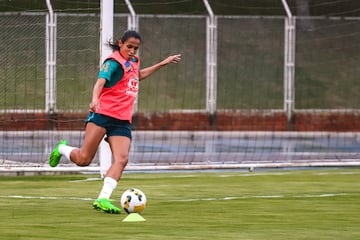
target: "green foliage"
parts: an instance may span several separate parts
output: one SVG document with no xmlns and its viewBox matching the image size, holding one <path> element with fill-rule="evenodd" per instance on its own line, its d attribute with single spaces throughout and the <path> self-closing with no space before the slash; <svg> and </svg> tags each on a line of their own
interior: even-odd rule
<svg viewBox="0 0 360 240">
<path fill-rule="evenodd" d="M 146 239 L 150 240 L 173 239 L 278 239 L 339 239 L 348 240 L 359 239 L 360 187 L 359 178 L 360 168 L 327 170 L 246 172 L 237 171 L 229 172 L 191 172 L 124 174 L 113 197 L 117 206 L 122 192 L 130 187 L 136 187 L 144 191 L 148 199 L 148 206 L 142 214 L 147 222 L 131 223 L 121 222 L 127 214 L 111 215 L 95 211 L 91 206 L 91 198 L 96 197 L 102 184 L 101 180 L 91 181 L 85 179 L 98 176 L 84 175 L 17 177 L 0 177 L 0 217 L 1 239 L 108 239 Z"/>
</svg>

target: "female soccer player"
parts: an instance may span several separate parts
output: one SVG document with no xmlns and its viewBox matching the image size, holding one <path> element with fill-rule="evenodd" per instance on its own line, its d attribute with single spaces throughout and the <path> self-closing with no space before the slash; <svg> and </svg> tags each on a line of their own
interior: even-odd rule
<svg viewBox="0 0 360 240">
<path fill-rule="evenodd" d="M 67 140 L 61 140 L 56 146 L 49 158 L 49 163 L 51 167 L 57 166 L 62 156 L 64 156 L 79 166 L 88 166 L 93 159 L 100 143 L 106 134 L 105 140 L 109 143 L 113 157 L 113 162 L 107 173 L 100 193 L 98 197 L 93 203 L 94 208 L 105 212 L 119 214 L 121 210 L 110 202 L 110 197 L 122 175 L 123 170 L 127 164 L 131 141 L 131 127 L 133 106 L 139 89 L 139 82 L 169 63 L 177 63 L 182 59 L 180 54 L 173 55 L 154 65 L 140 70 L 139 68 L 140 60 L 136 55 L 142 39 L 137 31 L 126 31 L 119 41 L 113 42 L 109 42 L 109 46 L 113 49 L 113 53 L 105 60 L 98 75 L 98 78 L 93 88 L 92 96 L 92 100 L 89 105 L 89 114 L 86 120 L 86 124 L 84 141 L 81 148 L 77 148 L 67 145 Z"/>
</svg>

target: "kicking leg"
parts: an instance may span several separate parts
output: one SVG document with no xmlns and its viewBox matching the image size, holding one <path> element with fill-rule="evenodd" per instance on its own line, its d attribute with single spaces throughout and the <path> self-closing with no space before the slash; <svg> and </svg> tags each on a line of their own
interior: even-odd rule
<svg viewBox="0 0 360 240">
<path fill-rule="evenodd" d="M 99 145 L 104 136 L 106 131 L 104 128 L 100 127 L 90 121 L 86 126 L 85 133 L 85 137 L 83 145 L 81 149 L 72 147 L 67 145 L 67 140 L 61 140 L 57 145 L 51 155 L 49 163 L 51 167 L 57 166 L 60 160 L 61 156 L 65 155 L 64 156 L 79 166 L 88 166 L 93 159 L 95 155 Z"/>
<path fill-rule="evenodd" d="M 77 148 L 71 149 L 70 152 L 69 157 L 70 155 L 70 160 L 79 166 L 87 166 L 90 164 L 94 157 L 97 151 L 98 147 L 104 136 L 106 132 L 105 128 L 100 127 L 95 124 L 91 122 L 89 122 L 86 126 L 84 143 L 83 144 L 81 148 L 82 149 Z"/>
<path fill-rule="evenodd" d="M 115 189 L 124 169 L 127 164 L 128 160 L 128 155 L 130 147 L 130 140 L 128 137 L 118 136 L 110 136 L 109 139 L 110 148 L 111 148 L 113 156 L 113 162 L 111 166 L 107 172 L 106 176 L 104 179 L 104 184 L 100 193 L 97 200 L 93 201 L 93 206 L 95 209 L 110 213 L 120 213 L 120 209 L 111 204 L 110 200 L 109 200 L 112 193 Z"/>
</svg>

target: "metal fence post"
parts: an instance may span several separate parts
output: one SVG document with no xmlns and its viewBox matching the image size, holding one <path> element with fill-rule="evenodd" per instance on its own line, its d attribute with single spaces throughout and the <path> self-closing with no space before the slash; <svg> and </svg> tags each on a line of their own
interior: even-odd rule
<svg viewBox="0 0 360 240">
<path fill-rule="evenodd" d="M 125 0 L 127 6 L 130 13 L 129 17 L 128 18 L 128 28 L 129 30 L 133 30 L 138 31 L 138 16 L 137 16 L 135 11 L 130 0 Z"/>
<path fill-rule="evenodd" d="M 289 17 L 285 19 L 285 30 L 284 53 L 284 109 L 287 115 L 288 123 L 292 122 L 295 106 L 295 88 L 294 84 L 295 78 L 295 23 L 296 25 L 295 17 Z"/>
<path fill-rule="evenodd" d="M 212 10 L 210 5 L 207 0 L 203 0 L 209 15 L 207 18 L 207 25 L 206 51 L 206 82 L 206 109 L 210 114 L 214 114 L 216 112 L 217 82 L 217 19 Z"/>
<path fill-rule="evenodd" d="M 294 118 L 295 100 L 295 88 L 294 84 L 295 78 L 295 44 L 296 36 L 295 38 L 296 30 L 296 22 L 295 18 L 292 14 L 286 0 L 282 0 L 282 3 L 286 12 L 287 16 L 285 19 L 285 25 L 284 48 L 284 111 L 286 112 L 287 116 L 288 125 L 291 126 Z"/>
<path fill-rule="evenodd" d="M 46 16 L 46 85 L 45 89 L 46 93 L 45 94 L 45 111 L 49 113 L 49 114 L 53 114 L 56 110 L 56 40 L 57 42 L 56 35 L 56 16 L 53 10 L 50 0 L 46 0 L 49 13 Z"/>
<path fill-rule="evenodd" d="M 130 0 L 125 0 L 125 2 L 130 13 L 130 14 L 128 17 L 128 30 L 133 30 L 138 31 L 139 29 L 139 21 L 138 16 L 137 16 L 135 11 Z M 135 100 L 135 102 L 133 108 L 133 113 L 136 113 L 138 110 L 138 95 Z M 137 55 L 140 56 L 139 52 Z"/>
</svg>

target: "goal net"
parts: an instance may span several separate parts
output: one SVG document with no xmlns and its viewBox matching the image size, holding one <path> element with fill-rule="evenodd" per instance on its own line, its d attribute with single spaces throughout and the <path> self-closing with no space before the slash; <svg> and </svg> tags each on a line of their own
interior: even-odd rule
<svg viewBox="0 0 360 240">
<path fill-rule="evenodd" d="M 142 60 L 142 68 L 151 65 L 171 54 L 182 53 L 182 61 L 176 65 L 167 66 L 141 83 L 133 120 L 133 141 L 131 147 L 128 169 L 195 169 L 259 167 L 322 166 L 360 166 L 360 130 L 359 91 L 360 23 L 359 12 L 353 11 L 352 1 L 342 3 L 327 1 L 327 8 L 321 8 L 321 4 L 308 6 L 318 15 L 312 16 L 296 16 L 297 6 L 290 6 L 294 16 L 289 19 L 279 0 L 271 8 L 265 0 L 256 4 L 243 1 L 209 1 L 211 12 L 199 1 L 146 2 L 132 1 L 133 13 L 125 3 L 115 3 L 113 39 L 118 39 L 126 29 L 135 28 L 140 32 L 143 40 L 139 54 Z M 86 168 L 79 168 L 63 158 L 59 168 L 49 168 L 48 158 L 53 148 L 60 139 L 67 139 L 72 146 L 81 146 L 84 136 L 84 125 L 93 86 L 99 70 L 100 52 L 100 5 L 98 1 L 76 1 L 78 9 L 54 4 L 53 15 L 46 9 L 9 9 L 0 13 L 1 56 L 0 95 L 0 170 L 20 172 L 27 171 L 99 171 L 100 157 L 98 153 L 90 166 Z"/>
</svg>

